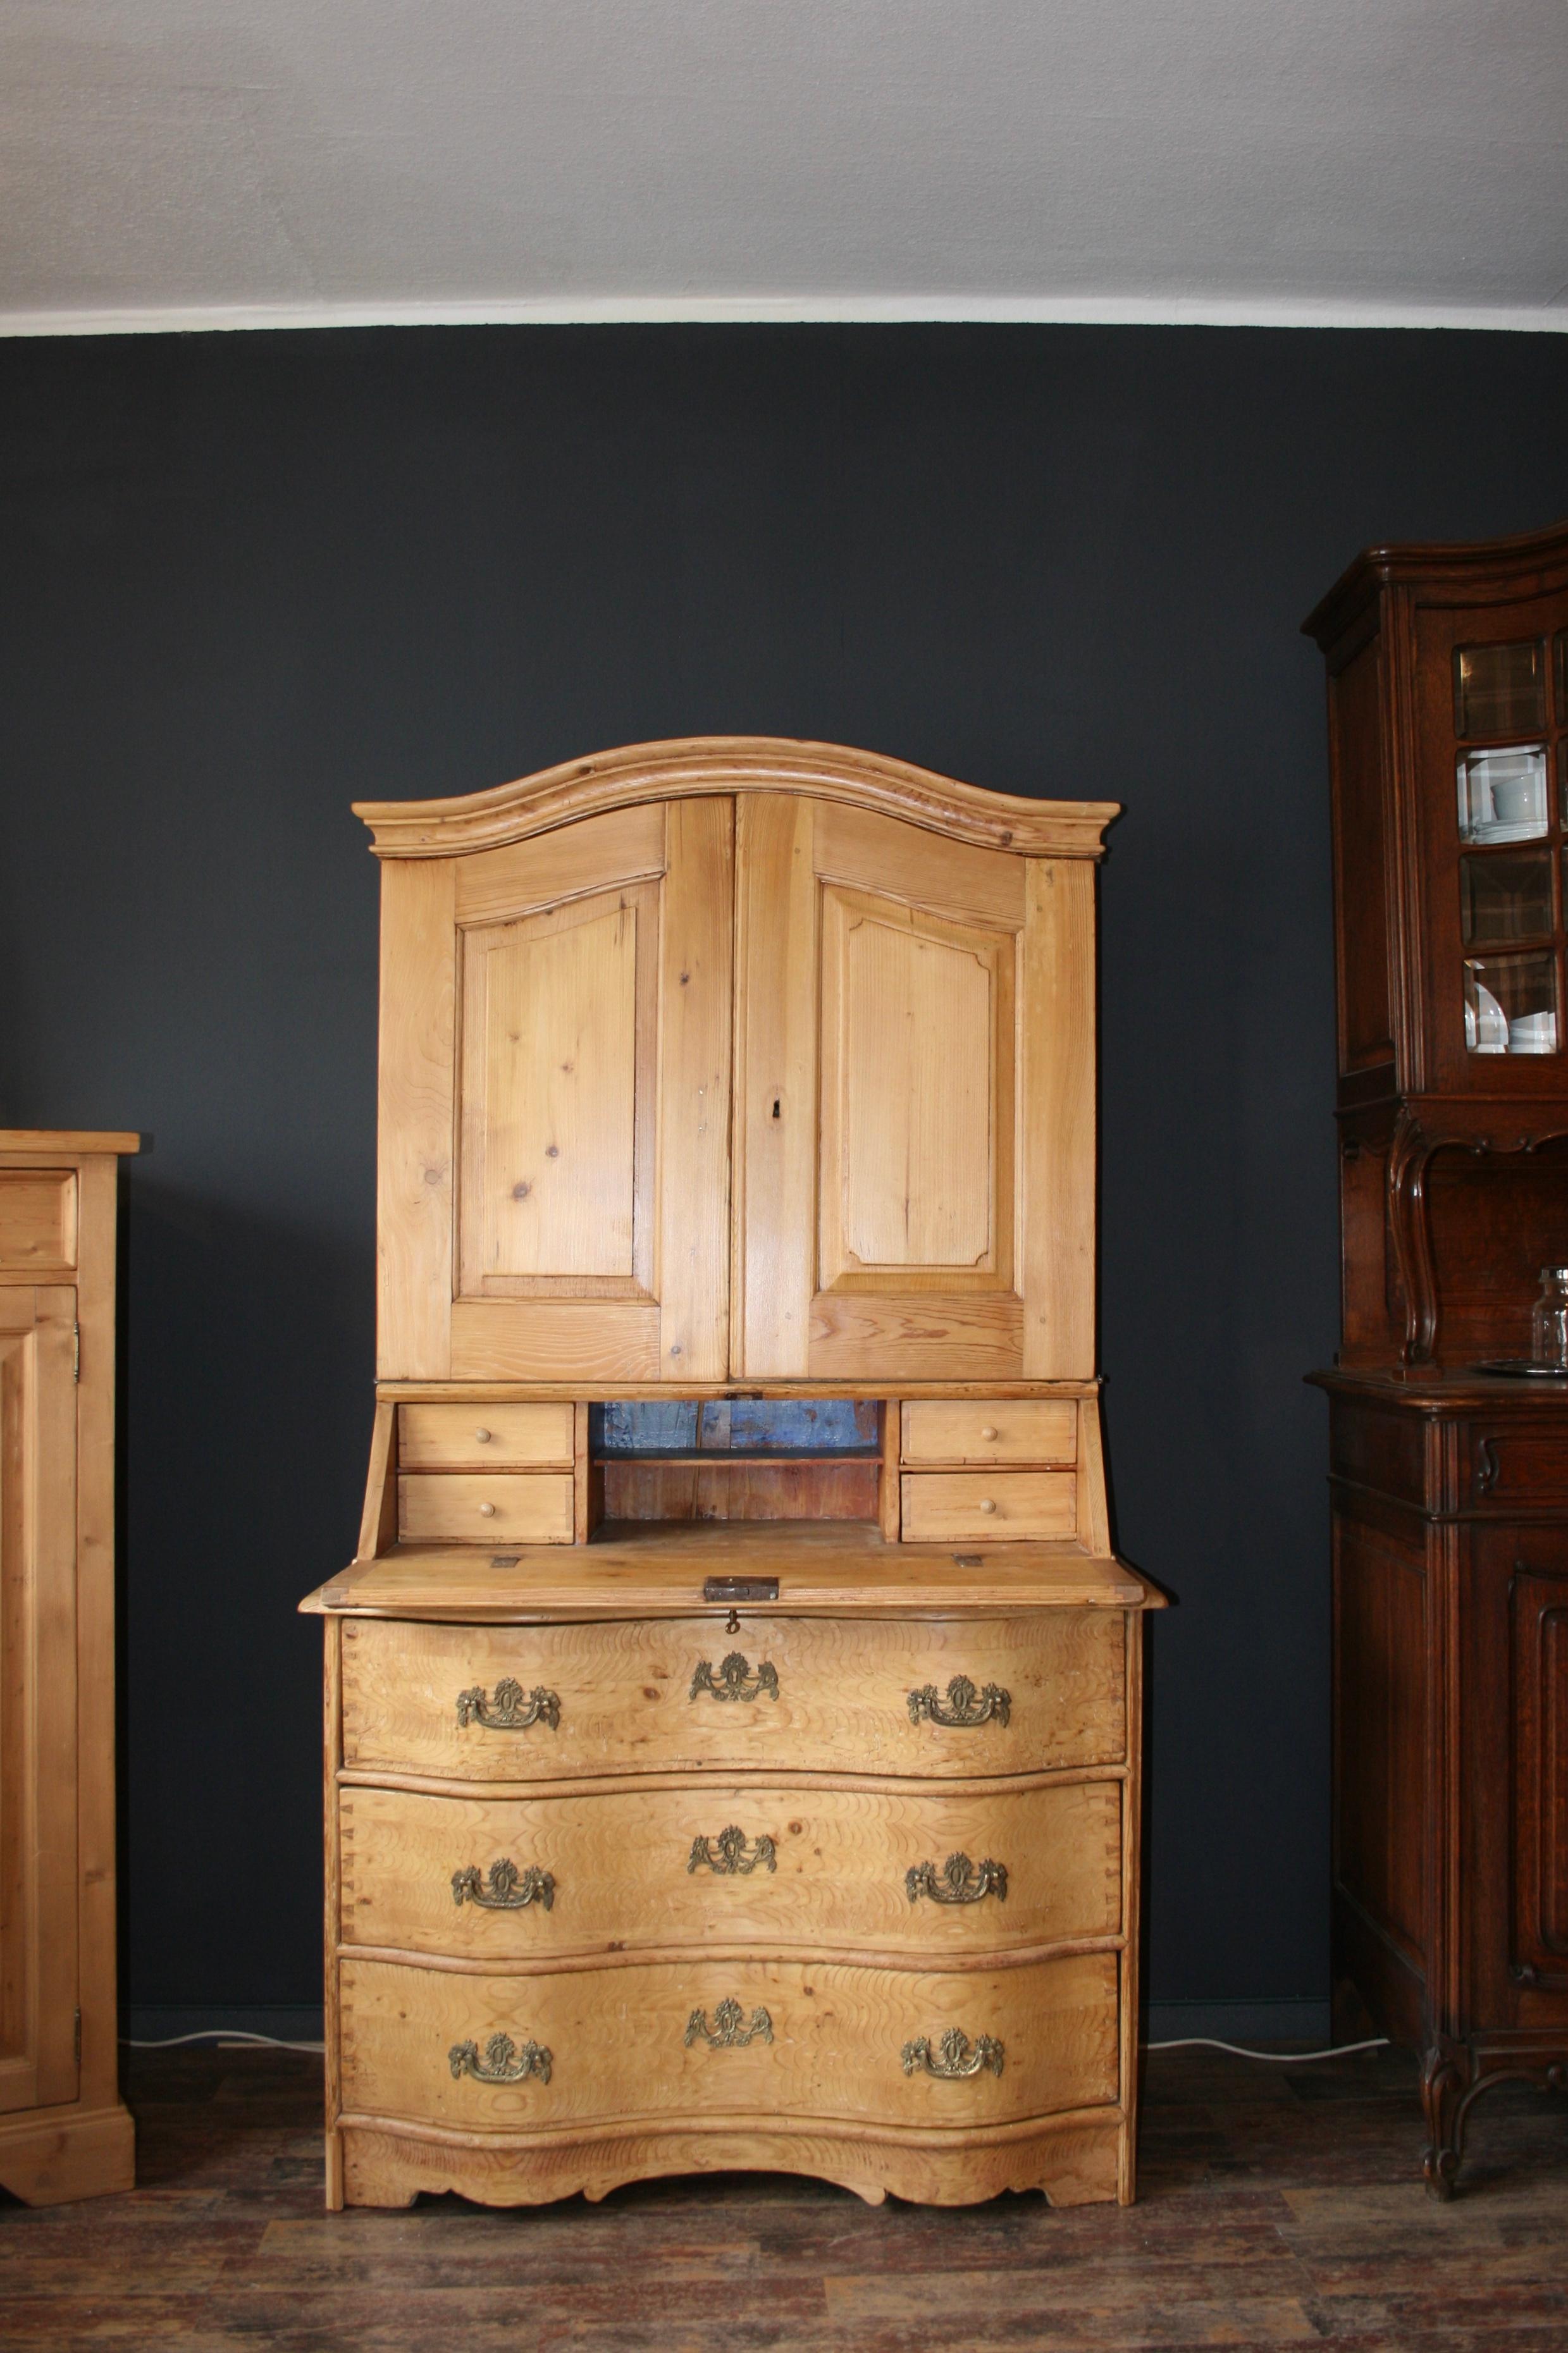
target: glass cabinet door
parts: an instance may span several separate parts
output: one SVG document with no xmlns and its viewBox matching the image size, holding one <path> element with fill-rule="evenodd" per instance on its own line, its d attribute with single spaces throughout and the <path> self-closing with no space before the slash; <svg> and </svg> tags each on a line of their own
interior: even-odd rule
<svg viewBox="0 0 1568 2353">
<path fill-rule="evenodd" d="M 1477 1056 L 1556 1054 L 1561 1047 L 1563 982 L 1565 779 L 1568 762 L 1568 630 L 1556 635 L 1549 694 L 1549 647 L 1543 637 L 1456 649 L 1454 659 L 1454 709 L 1464 1033 L 1467 1051 Z"/>
</svg>

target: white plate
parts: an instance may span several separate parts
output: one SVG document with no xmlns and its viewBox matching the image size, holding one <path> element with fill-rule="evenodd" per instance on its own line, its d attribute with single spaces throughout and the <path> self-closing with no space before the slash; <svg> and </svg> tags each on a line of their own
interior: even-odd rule
<svg viewBox="0 0 1568 2353">
<path fill-rule="evenodd" d="M 1470 828 L 1468 839 L 1477 845 L 1490 845 L 1546 839 L 1548 829 L 1543 818 L 1510 822 L 1494 819 L 1477 823 Z"/>
<path fill-rule="evenodd" d="M 1466 1038 L 1468 1050 L 1479 1053 L 1500 1053 L 1508 1051 L 1510 1039 L 1509 1024 L 1501 1005 L 1484 985 L 1477 981 L 1474 985 L 1475 1005 L 1466 1004 Z"/>
</svg>

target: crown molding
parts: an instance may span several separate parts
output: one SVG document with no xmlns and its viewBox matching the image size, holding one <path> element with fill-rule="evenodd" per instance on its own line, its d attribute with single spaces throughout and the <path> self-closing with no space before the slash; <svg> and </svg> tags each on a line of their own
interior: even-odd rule
<svg viewBox="0 0 1568 2353">
<path fill-rule="evenodd" d="M 782 295 L 618 295 L 537 298 L 505 297 L 0 311 L 0 336 L 12 338 L 455 325 L 792 324 L 1050 324 L 1436 331 L 1568 333 L 1568 301 L 1511 305 L 1299 298 L 881 294 Z"/>
</svg>

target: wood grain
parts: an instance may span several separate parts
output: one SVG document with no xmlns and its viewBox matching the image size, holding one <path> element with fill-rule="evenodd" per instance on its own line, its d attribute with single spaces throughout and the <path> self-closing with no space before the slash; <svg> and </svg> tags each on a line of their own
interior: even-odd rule
<svg viewBox="0 0 1568 2353">
<path fill-rule="evenodd" d="M 1021 1285 L 1026 1304 L 1019 1370 L 1030 1377 L 1087 1376 L 1094 1366 L 1096 1127 L 1095 1123 L 1094 870 L 1075 860 L 1029 861 L 1027 913 L 1023 938 L 1021 1136 L 1024 1179 L 1020 1187 Z"/>
<path fill-rule="evenodd" d="M 993 1953 L 1119 1936 L 1123 1909 L 1121 1783 L 1115 1779 L 1052 1782 L 1030 1788 L 876 1792 L 731 1782 L 707 1775 L 697 1788 L 494 1800 L 349 1786 L 341 1794 L 342 1942 L 468 1960 L 529 1961 L 689 1944 L 696 1950 L 720 1944 L 815 1955 L 921 1956 L 969 1959 Z M 959 1904 L 910 1896 L 907 1874 L 955 1854 L 1003 1865 L 1005 1892 Z M 477 1868 L 484 1889 L 496 1862 L 550 1874 L 550 1897 L 510 1911 L 453 1897 L 453 1873 Z M 746 1833 L 735 1870 L 715 1841 L 731 1823 Z"/>
<path fill-rule="evenodd" d="M 377 1233 L 378 1292 L 377 1371 L 381 1377 L 446 1377 L 452 1369 L 450 1321 L 453 1282 L 456 1022 L 455 868 L 447 860 L 413 860 L 382 871 L 381 1002 Z"/>
<path fill-rule="evenodd" d="M 481 2134 L 701 2114 L 763 2121 L 769 2115 L 947 2128 L 1007 2122 L 1118 2101 L 1117 1957 L 1090 1953 L 988 1970 L 881 1970 L 834 1963 L 689 1959 L 543 1976 L 480 1976 L 363 1958 L 341 1962 L 344 2116 L 391 2116 Z M 1005 2043 L 1004 2070 L 946 2082 L 901 2067 L 904 2043 L 925 2035 L 934 2043 L 951 2026 Z M 452 2075 L 447 2052 L 468 2040 L 483 2048 L 498 2031 L 552 2052 L 551 2080 L 496 2084 Z M 741 2047 L 716 2049 L 684 2039 L 694 2010 L 712 2016 L 724 2000 L 738 2000 L 748 2021 L 764 2008 L 773 2031 Z"/>
<path fill-rule="evenodd" d="M 661 805 L 648 802 L 580 819 L 506 847 L 468 853 L 458 862 L 455 905 L 458 922 L 467 926 L 502 923 L 595 892 L 609 872 L 628 882 L 656 879 L 665 868 L 665 828 Z"/>
<path fill-rule="evenodd" d="M 922 1624 L 887 1620 L 768 1619 L 751 1613 L 741 1635 L 727 1637 L 722 1618 L 510 1627 L 352 1620 L 344 1628 L 344 1762 L 360 1769 L 380 1766 L 470 1779 L 512 1780 L 654 1768 L 833 1769 L 942 1778 L 1120 1761 L 1125 1748 L 1122 1615 L 1055 1609 L 1032 1616 Z M 458 1694 L 508 1680 L 558 1694 L 559 1724 L 508 1732 L 458 1721 Z M 962 1729 L 910 1718 L 909 1693 L 960 1676 L 1009 1694 L 1008 1717 Z M 716 1669 L 731 1648 L 746 1656 L 752 1678 L 764 1660 L 775 1672 L 779 1697 L 727 1703 L 690 1689 L 701 1662 Z"/>
<path fill-rule="evenodd" d="M 926 1465 L 980 1463 L 1017 1464 L 1072 1463 L 1077 1457 L 1079 1413 L 1076 1404 L 1046 1400 L 973 1399 L 905 1402 L 902 1409 L 901 1451 L 904 1462 Z"/>
<path fill-rule="evenodd" d="M 906 1539 L 935 1541 L 973 1538 L 988 1542 L 1037 1539 L 1071 1535 L 1076 1525 L 1077 1480 L 1070 1473 L 1047 1472 L 984 1471 L 905 1473 L 902 1480 L 902 1523 Z"/>
<path fill-rule="evenodd" d="M 813 850 L 813 804 L 778 794 L 742 800 L 737 810 L 736 1089 L 733 1255 L 736 1267 L 737 1314 L 731 1351 L 734 1370 L 750 1377 L 806 1374 L 810 1349 L 809 1303 L 815 1283 L 817 1109 L 816 974 L 818 904 Z"/>
<path fill-rule="evenodd" d="M 73 1273 L 77 1261 L 77 1176 L 75 1171 L 0 1167 L 0 1273 L 33 1282 Z"/>
<path fill-rule="evenodd" d="M 481 1410 L 459 1406 L 405 1404 L 398 1409 L 400 1464 L 410 1469 L 460 1467 L 558 1467 L 573 1463 L 574 1408 L 568 1402 L 551 1404 L 493 1404 Z"/>
<path fill-rule="evenodd" d="M 506 1541 L 570 1544 L 574 1536 L 573 1479 L 570 1472 L 454 1472 L 401 1475 L 398 1480 L 399 1536 L 414 1541 L 453 1541 L 489 1545 Z"/>
<path fill-rule="evenodd" d="M 729 1357 L 730 1193 L 733 924 L 733 811 L 728 799 L 682 801 L 667 809 L 668 859 L 660 984 L 658 1377 L 672 1383 L 724 1377 Z"/>
</svg>

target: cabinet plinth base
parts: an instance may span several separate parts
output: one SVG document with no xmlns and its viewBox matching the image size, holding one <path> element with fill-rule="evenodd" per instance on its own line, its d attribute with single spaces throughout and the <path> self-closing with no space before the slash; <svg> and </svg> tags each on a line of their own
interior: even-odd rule
<svg viewBox="0 0 1568 2353">
<path fill-rule="evenodd" d="M 1122 2116 L 1115 2110 L 1030 2122 L 976 2135 L 911 2134 L 810 2124 L 800 2129 L 682 2126 L 616 2127 L 568 2138 L 553 2136 L 481 2142 L 378 2123 L 341 2126 L 341 2192 L 332 2204 L 404 2207 L 422 2192 L 454 2192 L 488 2205 L 539 2204 L 580 2193 L 593 2201 L 632 2181 L 672 2175 L 752 2170 L 797 2173 L 828 2180 L 877 2205 L 889 2194 L 921 2204 L 964 2205 L 987 2200 L 1004 2190 L 1040 2190 L 1053 2206 L 1132 2200 L 1131 2153 Z M 339 2169 L 329 2163 L 329 2184 Z"/>
<path fill-rule="evenodd" d="M 0 2187 L 32 2207 L 58 2204 L 134 2188 L 134 2126 L 129 2112 L 119 2105 L 85 2111 L 75 2108 L 37 2111 L 11 2119 L 0 2118 Z"/>
</svg>

